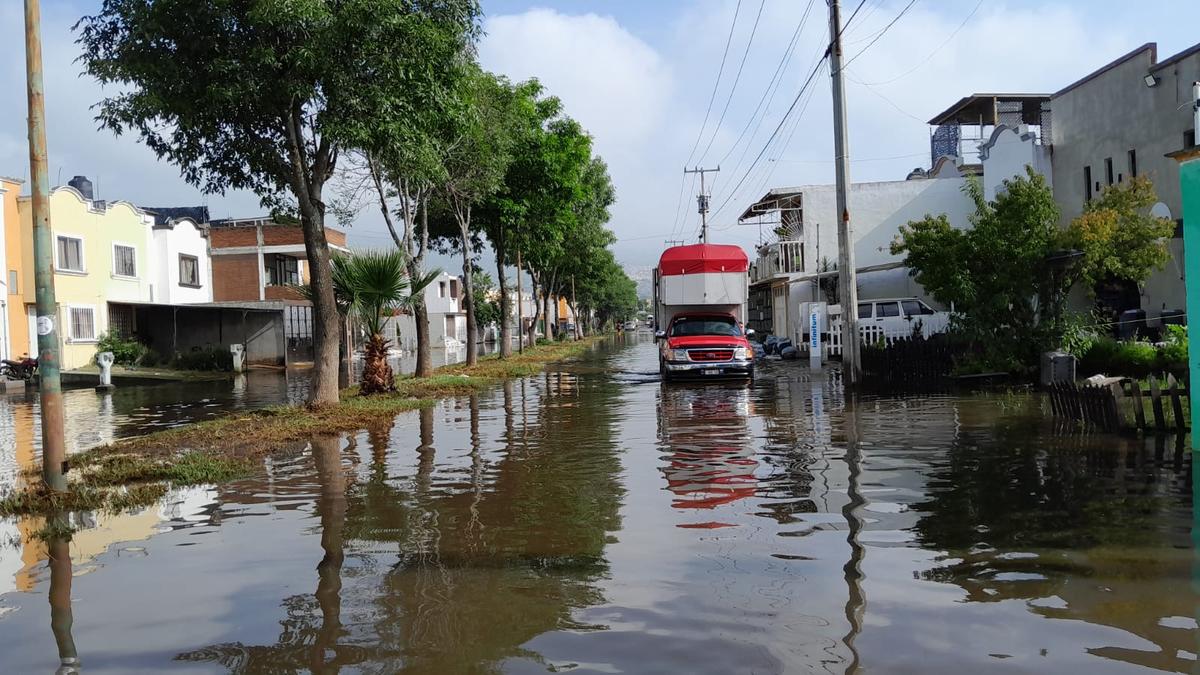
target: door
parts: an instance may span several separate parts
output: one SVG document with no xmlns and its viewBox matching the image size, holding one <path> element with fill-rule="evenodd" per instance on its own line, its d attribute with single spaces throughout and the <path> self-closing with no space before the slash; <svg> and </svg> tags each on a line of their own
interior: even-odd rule
<svg viewBox="0 0 1200 675">
<path fill-rule="evenodd" d="M 28 348 L 30 356 L 37 355 L 39 351 L 38 344 L 38 339 L 36 325 L 36 307 L 33 305 L 26 305 L 27 323 L 29 346 Z"/>
</svg>

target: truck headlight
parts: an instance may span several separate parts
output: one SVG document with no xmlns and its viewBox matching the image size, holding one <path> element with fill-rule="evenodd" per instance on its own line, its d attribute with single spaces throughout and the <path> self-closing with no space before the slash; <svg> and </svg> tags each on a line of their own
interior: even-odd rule
<svg viewBox="0 0 1200 675">
<path fill-rule="evenodd" d="M 752 348 L 744 347 L 735 347 L 733 354 L 733 358 L 736 360 L 747 360 L 753 358 L 753 352 Z"/>
<path fill-rule="evenodd" d="M 686 349 L 674 349 L 670 351 L 670 360 L 675 361 L 688 361 L 689 359 L 688 353 Z"/>
</svg>

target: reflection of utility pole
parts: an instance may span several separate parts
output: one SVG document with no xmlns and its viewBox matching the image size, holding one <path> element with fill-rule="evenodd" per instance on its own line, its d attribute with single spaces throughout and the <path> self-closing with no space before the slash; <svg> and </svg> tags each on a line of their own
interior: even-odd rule
<svg viewBox="0 0 1200 675">
<path fill-rule="evenodd" d="M 29 147 L 30 156 L 36 304 L 36 330 L 38 337 L 38 370 L 42 433 L 43 479 L 47 489 L 66 492 L 64 422 L 64 415 L 59 370 L 58 334 L 55 323 L 57 312 L 52 264 L 53 248 L 49 208 L 49 188 L 40 33 L 40 13 L 39 0 L 25 0 L 25 12 Z"/>
<path fill-rule="evenodd" d="M 854 642 L 862 630 L 866 599 L 862 581 L 864 577 L 862 566 L 866 550 L 860 540 L 861 533 L 865 526 L 864 519 L 858 511 L 868 503 L 861 490 L 862 470 L 862 448 L 858 434 L 858 413 L 856 395 L 847 391 L 843 418 L 846 452 L 844 460 L 848 467 L 847 490 L 847 502 L 841 509 L 847 525 L 847 541 L 850 551 L 849 559 L 843 568 L 848 594 L 844 612 L 849 625 L 848 631 L 842 641 L 851 652 L 852 662 L 845 672 L 857 672 L 860 666 L 860 658 Z"/>
<path fill-rule="evenodd" d="M 852 231 L 848 207 L 849 173 L 848 140 L 841 38 L 840 7 L 839 0 L 830 0 L 830 62 L 834 115 L 835 163 L 839 250 L 839 280 L 842 321 L 843 365 L 847 384 L 853 386 L 859 382 L 861 371 L 857 308 L 857 293 Z"/>
<path fill-rule="evenodd" d="M 711 172 L 713 173 L 721 171 L 719 166 L 714 169 L 709 169 L 698 167 L 694 169 L 684 169 L 684 174 L 693 174 L 698 173 L 700 176 L 700 192 L 697 197 L 698 211 L 700 213 L 702 222 L 700 243 L 708 243 L 707 228 L 707 214 L 709 210 L 710 197 L 706 191 L 705 182 L 705 174 Z"/>
</svg>

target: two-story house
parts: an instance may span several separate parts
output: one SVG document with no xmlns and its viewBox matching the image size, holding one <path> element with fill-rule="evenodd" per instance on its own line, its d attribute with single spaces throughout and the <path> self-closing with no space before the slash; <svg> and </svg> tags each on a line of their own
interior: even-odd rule
<svg viewBox="0 0 1200 675">
<path fill-rule="evenodd" d="M 15 359 L 30 353 L 24 305 L 21 298 L 22 280 L 22 246 L 20 234 L 20 220 L 17 208 L 17 200 L 22 181 L 0 176 L 0 261 L 4 264 L 0 276 L 0 359 Z"/>
</svg>

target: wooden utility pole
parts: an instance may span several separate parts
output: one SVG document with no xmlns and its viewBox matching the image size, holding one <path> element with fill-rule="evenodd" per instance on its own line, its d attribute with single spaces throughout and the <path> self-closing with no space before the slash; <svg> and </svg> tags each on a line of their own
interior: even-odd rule
<svg viewBox="0 0 1200 675">
<path fill-rule="evenodd" d="M 694 169 L 684 169 L 684 175 L 698 173 L 700 176 L 700 192 L 697 197 L 698 209 L 702 220 L 701 235 L 700 239 L 702 243 L 708 243 L 707 230 L 707 214 L 709 210 L 710 197 L 706 191 L 705 180 L 705 174 L 719 172 L 721 168 L 709 169 L 698 167 Z"/>
<path fill-rule="evenodd" d="M 36 330 L 38 337 L 39 390 L 42 432 L 43 480 L 49 490 L 62 492 L 67 490 L 63 405 L 59 370 L 60 366 L 58 332 L 56 324 L 57 310 L 53 271 L 53 238 L 50 225 L 48 165 L 45 121 L 39 0 L 25 0 L 25 32 L 27 76 L 29 155 L 30 156 L 36 307 Z"/>
<path fill-rule="evenodd" d="M 829 0 L 829 13 L 831 44 L 830 49 L 835 151 L 836 197 L 838 219 L 839 261 L 839 291 L 842 317 L 843 367 L 846 384 L 852 386 L 858 383 L 861 376 L 860 353 L 860 338 L 858 328 L 856 274 L 851 222 L 848 207 L 849 175 L 849 163 L 845 96 L 839 0 Z"/>
<path fill-rule="evenodd" d="M 519 242 L 516 247 L 516 261 L 517 275 L 516 279 L 517 299 L 517 325 L 518 347 L 518 353 L 523 353 L 524 333 L 523 316 L 522 279 L 522 266 L 521 249 Z"/>
</svg>

